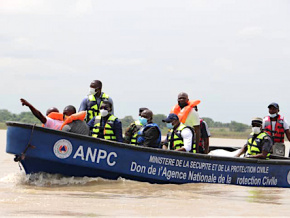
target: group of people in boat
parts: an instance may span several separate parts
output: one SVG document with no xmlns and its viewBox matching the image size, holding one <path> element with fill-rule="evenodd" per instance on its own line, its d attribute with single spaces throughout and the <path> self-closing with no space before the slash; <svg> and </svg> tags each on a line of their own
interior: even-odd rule
<svg viewBox="0 0 290 218">
<path fill-rule="evenodd" d="M 49 108 L 45 116 L 25 99 L 20 99 L 23 105 L 28 106 L 33 114 L 43 123 L 43 127 L 75 133 L 113 141 L 128 143 L 132 145 L 189 152 L 208 154 L 209 150 L 209 140 L 210 134 L 206 122 L 199 118 L 197 105 L 201 102 L 198 100 L 192 101 L 188 99 L 188 94 L 183 92 L 178 95 L 177 104 L 173 106 L 168 116 L 162 120 L 168 128 L 168 132 L 165 140 L 162 140 L 161 131 L 157 124 L 153 122 L 153 112 L 149 109 L 144 107 L 139 109 L 139 119 L 132 123 L 125 131 L 124 138 L 122 132 L 122 123 L 114 114 L 113 99 L 102 91 L 102 81 L 95 80 L 90 83 L 89 94 L 82 100 L 78 113 L 73 105 L 66 106 L 61 114 L 56 107 Z M 281 152 L 283 146 L 285 134 L 290 142 L 289 125 L 283 116 L 279 115 L 279 105 L 276 103 L 272 103 L 268 106 L 270 114 L 263 119 L 258 117 L 252 119 L 252 131 L 244 147 L 238 152 L 237 157 L 244 153 L 246 157 L 267 159 L 272 152 L 275 145 L 276 153 Z"/>
</svg>

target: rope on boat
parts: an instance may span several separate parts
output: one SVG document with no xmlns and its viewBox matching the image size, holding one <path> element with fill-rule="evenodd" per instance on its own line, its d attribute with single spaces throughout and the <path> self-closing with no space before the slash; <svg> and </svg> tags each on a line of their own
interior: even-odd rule
<svg viewBox="0 0 290 218">
<path fill-rule="evenodd" d="M 18 165 L 20 169 L 21 172 L 22 170 L 22 168 L 20 162 L 18 162 Z"/>
<path fill-rule="evenodd" d="M 14 161 L 17 162 L 18 162 L 25 159 L 25 154 L 29 148 L 35 149 L 34 148 L 36 147 L 30 144 L 32 139 L 32 134 L 33 136 L 34 129 L 36 125 L 35 123 L 32 128 L 28 144 L 27 145 L 23 152 L 19 155 L 15 155 Z M 21 170 L 21 167 L 20 168 Z"/>
</svg>

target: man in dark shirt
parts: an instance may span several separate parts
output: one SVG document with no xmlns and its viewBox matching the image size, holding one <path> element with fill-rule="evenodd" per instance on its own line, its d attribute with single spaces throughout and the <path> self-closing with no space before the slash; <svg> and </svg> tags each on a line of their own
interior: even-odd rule
<svg viewBox="0 0 290 218">
<path fill-rule="evenodd" d="M 74 106 L 70 105 L 69 105 L 65 107 L 63 111 L 64 118 L 64 122 L 63 126 L 62 131 L 70 132 L 85 135 L 89 135 L 89 128 L 85 122 L 83 121 L 85 117 L 86 112 L 80 112 L 76 113 L 76 110 Z"/>
<path fill-rule="evenodd" d="M 271 149 L 273 144 L 271 139 L 269 135 L 262 130 L 262 125 L 263 119 L 258 117 L 252 119 L 252 132 L 249 136 L 247 142 L 244 146 L 239 152 L 236 156 L 237 157 L 238 157 L 243 154 L 246 153 L 245 157 L 250 158 L 269 159 Z"/>
<path fill-rule="evenodd" d="M 140 122 L 139 119 L 130 124 L 130 126 L 126 128 L 124 136 L 124 143 L 126 143 L 130 144 L 135 145 L 137 144 L 137 140 L 138 132 L 142 127 L 143 126 Z M 145 110 L 148 110 L 148 108 L 142 107 L 143 108 L 139 108 L 139 117 L 141 117 L 141 113 Z"/>
<path fill-rule="evenodd" d="M 157 124 L 152 122 L 153 118 L 153 114 L 151 110 L 145 110 L 141 113 L 141 117 L 139 118 L 140 122 L 143 126 L 143 127 L 138 133 L 137 141 L 138 145 L 140 145 L 146 147 L 161 148 L 160 141 L 161 143 L 161 132 Z"/>
<path fill-rule="evenodd" d="M 112 110 L 111 113 L 113 116 L 114 112 L 113 101 L 111 97 L 102 91 L 102 82 L 99 80 L 93 80 L 90 85 L 89 94 L 89 95 L 84 98 L 81 103 L 79 110 L 79 112 L 82 111 L 87 111 L 87 115 L 86 122 L 88 122 L 94 117 L 100 115 L 100 108 L 102 104 L 105 100 L 110 102 L 112 106 Z"/>
<path fill-rule="evenodd" d="M 100 108 L 100 115 L 94 117 L 88 122 L 88 126 L 89 126 L 91 130 L 91 134 L 93 137 L 105 139 L 114 141 L 123 142 L 122 129 L 122 124 L 118 119 L 118 118 L 111 114 L 112 110 L 112 104 L 108 101 L 104 101 Z"/>
</svg>

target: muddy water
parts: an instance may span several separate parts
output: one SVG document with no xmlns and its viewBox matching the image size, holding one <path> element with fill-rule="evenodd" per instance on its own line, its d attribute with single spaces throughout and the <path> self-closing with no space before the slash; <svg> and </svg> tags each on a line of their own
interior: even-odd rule
<svg viewBox="0 0 290 218">
<path fill-rule="evenodd" d="M 99 178 L 66 178 L 56 175 L 42 174 L 34 175 L 31 177 L 25 175 L 20 169 L 17 163 L 13 162 L 13 156 L 5 153 L 6 139 L 6 131 L 0 131 L 0 149 L 1 153 L 0 158 L 0 217 L 12 216 L 31 217 L 93 217 L 106 216 L 110 217 L 121 216 L 131 216 L 138 217 L 142 216 L 151 217 L 162 216 L 166 217 L 185 216 L 255 216 L 266 216 L 270 217 L 277 216 L 281 216 L 288 217 L 290 210 L 290 189 L 276 188 L 264 188 L 246 187 L 231 185 L 206 184 L 161 185 L 138 182 L 122 179 L 115 181 L 106 180 Z M 245 141 L 241 140 L 217 139 L 211 138 L 211 145 L 241 146 Z"/>
</svg>

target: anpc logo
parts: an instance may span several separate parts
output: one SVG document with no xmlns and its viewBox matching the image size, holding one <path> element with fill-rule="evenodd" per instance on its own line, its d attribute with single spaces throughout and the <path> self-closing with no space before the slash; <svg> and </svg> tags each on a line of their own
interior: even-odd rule
<svg viewBox="0 0 290 218">
<path fill-rule="evenodd" d="M 67 158 L 71 155 L 72 151 L 72 143 L 71 145 L 70 141 L 63 139 L 59 140 L 54 144 L 54 145 L 53 149 L 54 153 L 58 158 L 63 159 Z"/>
</svg>

